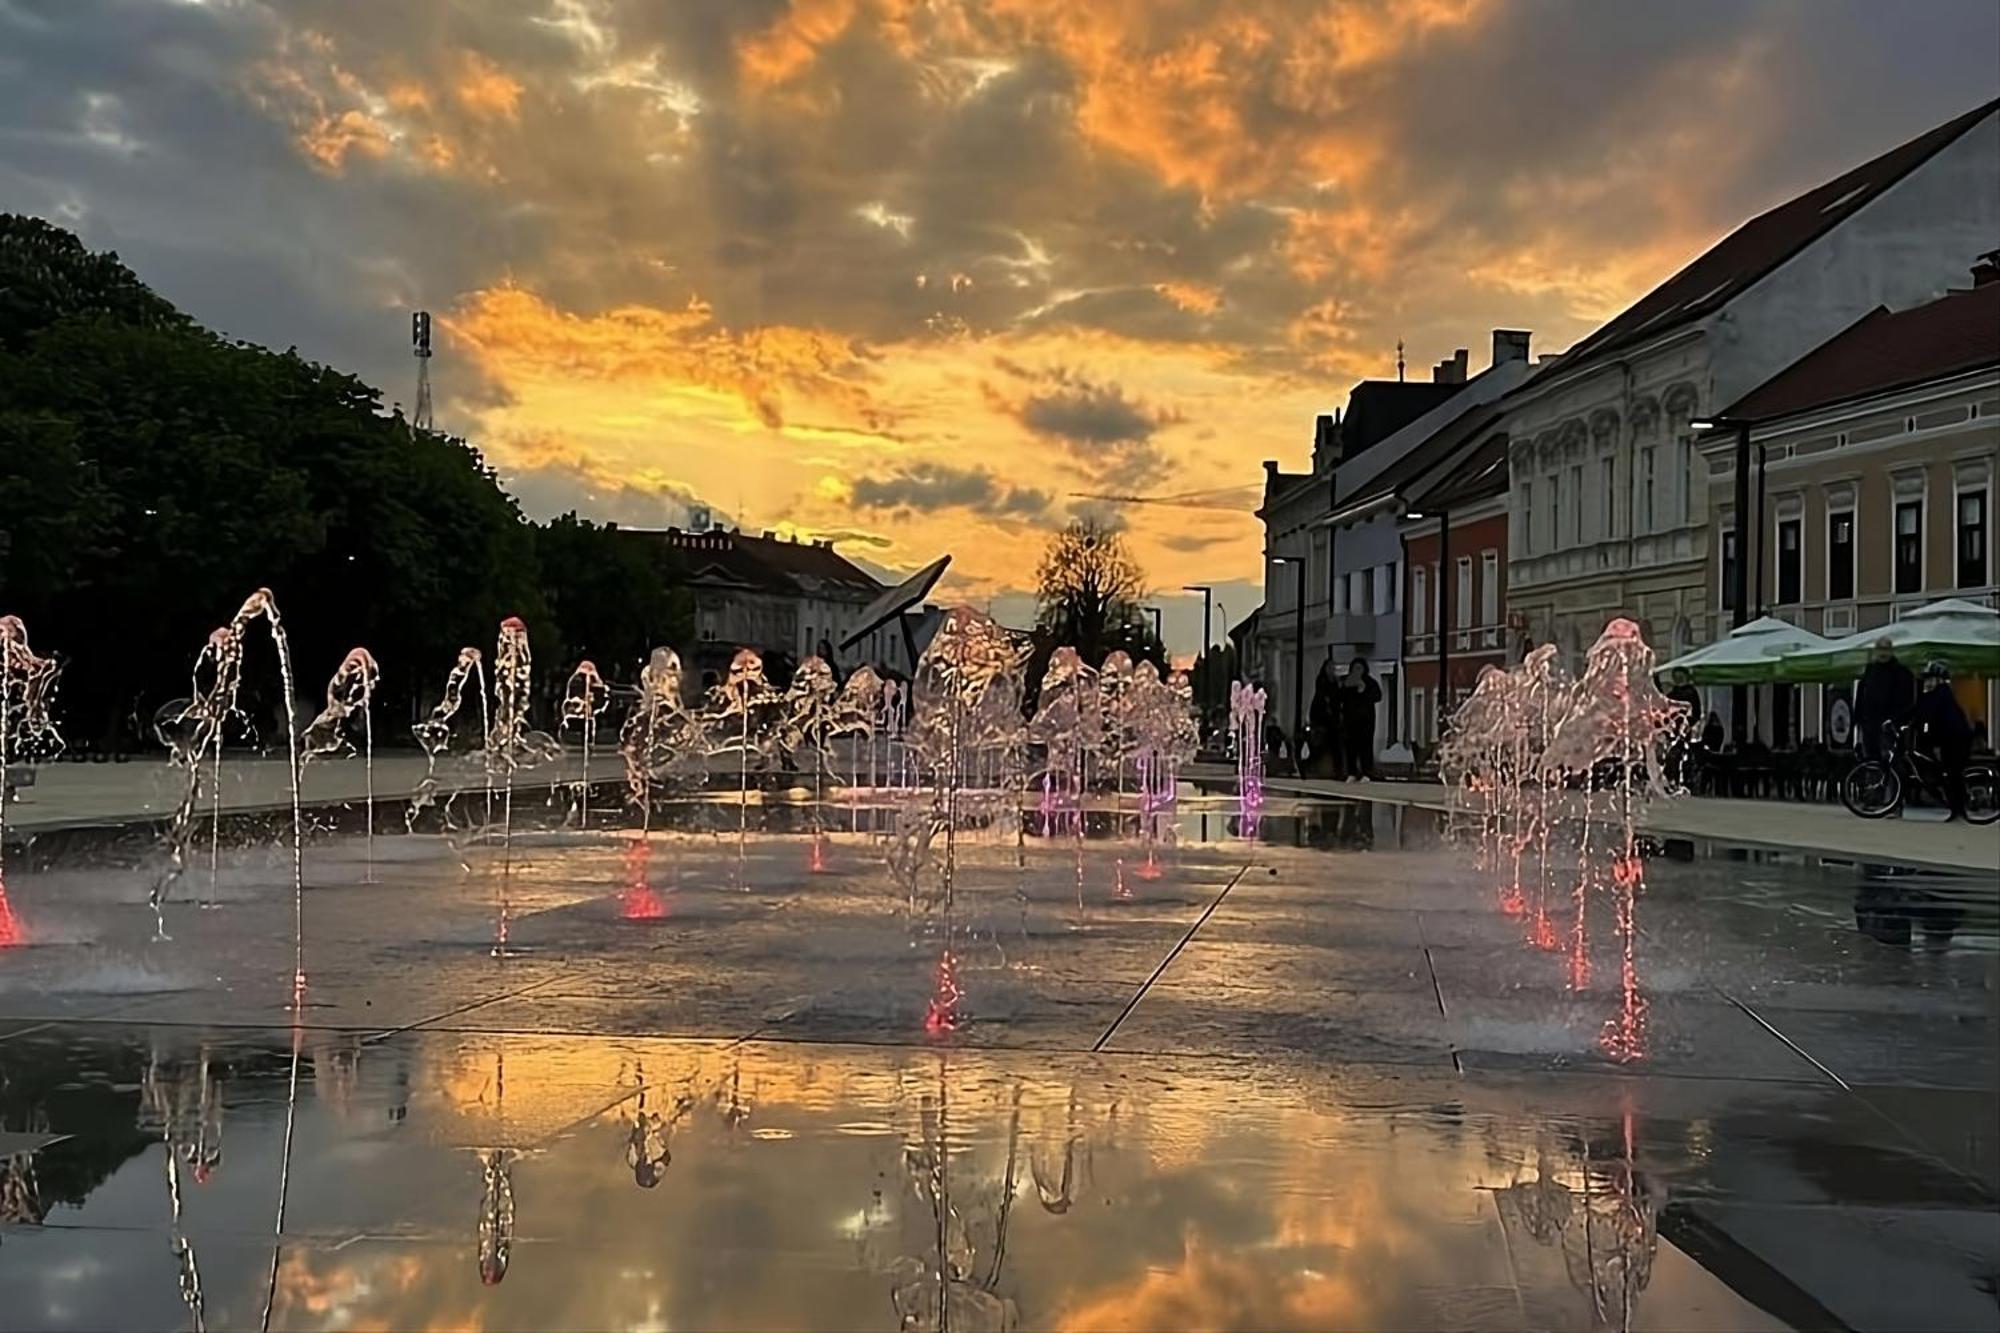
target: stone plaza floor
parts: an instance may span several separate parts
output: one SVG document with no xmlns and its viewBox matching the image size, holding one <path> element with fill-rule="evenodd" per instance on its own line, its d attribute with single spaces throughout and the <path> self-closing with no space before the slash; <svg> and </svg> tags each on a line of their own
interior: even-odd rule
<svg viewBox="0 0 2000 1333">
<path fill-rule="evenodd" d="M 351 813 L 320 811 L 304 859 L 305 1007 L 289 1009 L 294 910 L 287 839 L 268 813 L 227 819 L 213 881 L 201 856 L 176 888 L 161 942 L 144 899 L 160 858 L 145 839 L 64 824 L 10 850 L 5 888 L 28 943 L 0 951 L 0 1301 L 6 1328 L 985 1328 L 1951 1329 L 2000 1327 L 1999 910 L 1991 877 L 1882 861 L 1666 842 L 1645 862 L 1632 971 L 1645 1007 L 1641 1057 L 1612 1060 L 1600 1035 L 1629 1010 L 1609 904 L 1587 902 L 1586 980 L 1501 907 L 1497 883 L 1417 805 L 1275 798 L 1252 837 L 1229 799 L 1189 793 L 1155 876 L 1132 836 L 1101 815 L 1083 840 L 989 831 L 962 842 L 953 926 L 962 1022 L 928 1032 L 941 936 L 889 876 L 873 807 L 693 800 L 660 810 L 652 830 L 558 828 L 555 802 L 523 799 L 513 837 L 406 835 L 393 808 L 364 840 Z"/>
</svg>

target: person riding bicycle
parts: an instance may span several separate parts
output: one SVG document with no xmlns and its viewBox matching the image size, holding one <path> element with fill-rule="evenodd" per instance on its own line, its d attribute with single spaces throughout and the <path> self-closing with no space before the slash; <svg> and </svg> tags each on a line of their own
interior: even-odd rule
<svg viewBox="0 0 2000 1333">
<path fill-rule="evenodd" d="M 1924 747 L 1939 763 L 1951 816 L 1961 818 L 1966 817 L 1967 795 L 1965 776 L 1969 760 L 1973 727 L 1950 686 L 1950 670 L 1944 662 L 1933 660 L 1924 666 L 1922 691 L 1914 703 L 1893 720 L 1906 731 L 1906 743 Z"/>
</svg>

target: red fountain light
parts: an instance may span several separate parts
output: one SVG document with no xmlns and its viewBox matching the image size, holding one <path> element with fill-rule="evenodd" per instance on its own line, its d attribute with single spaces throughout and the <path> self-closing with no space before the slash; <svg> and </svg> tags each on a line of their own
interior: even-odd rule
<svg viewBox="0 0 2000 1333">
<path fill-rule="evenodd" d="M 16 947 L 27 944 L 27 937 L 12 909 L 5 890 L 4 880 L 0 880 L 0 948 Z"/>
<path fill-rule="evenodd" d="M 1619 1014 L 1606 1022 L 1600 1037 L 1600 1046 L 1609 1057 L 1624 1064 L 1645 1058 L 1648 1003 L 1640 992 L 1635 956 L 1636 942 L 1635 916 L 1636 894 L 1643 881 L 1643 864 L 1635 849 L 1628 844 L 1624 852 L 1613 864 L 1613 879 L 1616 890 L 1616 924 L 1622 947 L 1621 972 L 1621 1006 Z"/>
<path fill-rule="evenodd" d="M 627 920 L 657 920 L 668 916 L 666 907 L 648 881 L 647 870 L 650 859 L 650 845 L 646 840 L 635 838 L 628 847 L 625 858 L 626 880 L 621 899 L 621 916 Z"/>
<path fill-rule="evenodd" d="M 824 837 L 815 832 L 810 843 L 809 862 L 809 871 L 814 874 L 824 873 L 827 868 Z"/>
<path fill-rule="evenodd" d="M 956 980 L 956 967 L 954 955 L 948 949 L 941 953 L 937 967 L 934 993 L 929 1002 L 924 1025 L 926 1032 L 932 1035 L 939 1035 L 955 1031 L 960 1021 L 958 1007 L 963 995 Z"/>
</svg>

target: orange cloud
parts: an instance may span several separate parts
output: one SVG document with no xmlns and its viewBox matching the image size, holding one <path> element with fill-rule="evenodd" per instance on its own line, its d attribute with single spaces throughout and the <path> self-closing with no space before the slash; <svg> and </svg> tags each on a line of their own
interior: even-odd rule
<svg viewBox="0 0 2000 1333">
<path fill-rule="evenodd" d="M 825 331 L 771 325 L 735 333 L 715 326 L 711 309 L 696 298 L 677 311 L 627 304 L 588 317 L 560 311 L 529 291 L 510 286 L 475 292 L 446 323 L 492 376 L 504 383 L 566 379 L 574 381 L 645 381 L 731 394 L 767 428 L 784 424 L 786 393 L 851 409 L 859 417 L 879 425 L 860 380 L 868 374 L 865 359 L 852 341 Z"/>
<path fill-rule="evenodd" d="M 477 116 L 513 120 L 517 115 L 524 86 L 478 52 L 465 52 L 459 60 L 459 75 L 453 92 L 461 105 Z"/>
</svg>

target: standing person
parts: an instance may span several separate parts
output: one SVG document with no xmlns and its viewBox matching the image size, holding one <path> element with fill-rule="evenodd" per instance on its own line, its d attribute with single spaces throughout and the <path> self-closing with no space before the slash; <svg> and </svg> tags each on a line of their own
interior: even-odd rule
<svg viewBox="0 0 2000 1333">
<path fill-rule="evenodd" d="M 1970 756 L 1973 727 L 1951 688 L 1949 667 L 1942 661 L 1927 662 L 1923 674 L 1923 691 L 1909 708 L 1892 720 L 1910 728 L 1911 734 L 1906 741 L 1926 748 L 1938 761 L 1944 778 L 1945 792 L 1951 817 L 1965 818 L 1967 799 L 1965 772 Z"/>
<path fill-rule="evenodd" d="M 1340 740 L 1340 683 L 1330 650 L 1316 677 L 1313 695 L 1309 710 L 1311 755 L 1315 771 L 1319 776 L 1348 777 Z"/>
<path fill-rule="evenodd" d="M 1339 695 L 1342 739 L 1349 776 L 1357 781 L 1374 778 L 1374 736 L 1377 706 L 1382 698 L 1382 688 L 1369 672 L 1365 659 L 1357 655 L 1351 662 Z"/>
<path fill-rule="evenodd" d="M 1872 659 L 1864 670 L 1855 692 L 1854 709 L 1857 747 L 1863 759 L 1883 759 L 1881 732 L 1883 724 L 1896 720 L 1914 705 L 1917 699 L 1916 681 L 1910 670 L 1895 658 L 1892 643 L 1886 636 L 1874 643 Z"/>
<path fill-rule="evenodd" d="M 1698 725 L 1704 715 L 1700 694 L 1693 684 L 1690 673 L 1684 669 L 1676 669 L 1671 676 L 1671 688 L 1667 690 L 1666 697 L 1687 709 L 1688 725 L 1669 758 L 1669 765 L 1676 781 L 1682 786 L 1691 786 L 1692 751 Z"/>
</svg>

